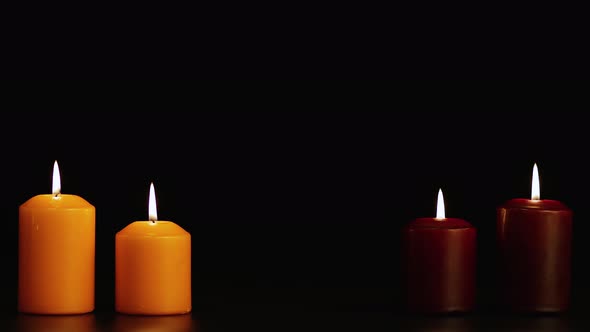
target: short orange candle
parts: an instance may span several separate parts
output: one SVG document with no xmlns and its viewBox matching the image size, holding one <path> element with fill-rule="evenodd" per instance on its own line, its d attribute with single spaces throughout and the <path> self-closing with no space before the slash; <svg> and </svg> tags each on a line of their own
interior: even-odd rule
<svg viewBox="0 0 590 332">
<path fill-rule="evenodd" d="M 79 196 L 62 194 L 58 164 L 55 161 L 53 172 L 53 193 L 34 196 L 19 207 L 18 306 L 18 311 L 26 313 L 43 314 L 79 314 L 94 311 L 95 261 L 95 207 Z"/>
<path fill-rule="evenodd" d="M 190 312 L 192 308 L 191 301 L 191 234 L 173 222 L 157 220 L 156 202 L 153 183 L 150 185 L 149 202 L 149 221 L 136 221 L 130 224 L 116 234 L 115 243 L 115 308 L 118 313 L 144 315 L 159 315 L 182 314 Z"/>
</svg>

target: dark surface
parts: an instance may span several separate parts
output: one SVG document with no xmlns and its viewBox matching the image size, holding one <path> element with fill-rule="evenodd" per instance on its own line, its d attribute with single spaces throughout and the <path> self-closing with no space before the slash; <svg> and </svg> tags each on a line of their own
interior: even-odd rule
<svg viewBox="0 0 590 332">
<path fill-rule="evenodd" d="M 589 230 L 587 159 L 588 132 L 582 116 L 564 112 L 572 98 L 550 98 L 538 91 L 533 98 L 507 99 L 505 90 L 471 100 L 456 91 L 444 96 L 420 92 L 404 101 L 388 88 L 386 93 L 355 98 L 345 92 L 311 100 L 312 93 L 282 98 L 280 103 L 268 98 L 227 96 L 207 99 L 206 92 L 173 97 L 150 90 L 127 96 L 114 92 L 80 98 L 23 96 L 5 108 L 15 116 L 6 119 L 2 133 L 2 171 L 5 176 L 0 202 L 4 224 L 0 252 L 4 279 L 0 285 L 3 325 L 27 324 L 31 319 L 16 315 L 17 245 L 18 206 L 34 195 L 50 192 L 53 160 L 59 160 L 63 192 L 80 195 L 96 207 L 96 313 L 91 324 L 99 330 L 112 330 L 118 321 L 114 311 L 114 235 L 132 221 L 146 219 L 149 182 L 154 182 L 160 219 L 174 221 L 192 234 L 193 266 L 193 325 L 203 331 L 284 330 L 441 330 L 480 330 L 561 331 L 589 329 L 584 316 L 590 290 L 587 285 L 590 275 L 585 266 Z M 539 166 L 542 198 L 560 200 L 573 210 L 572 309 L 564 316 L 517 316 L 505 314 L 496 304 L 498 288 L 495 265 L 496 207 L 511 198 L 529 196 L 533 163 Z M 477 292 L 475 313 L 466 316 L 425 318 L 405 315 L 400 303 L 404 286 L 400 277 L 400 229 L 416 217 L 434 217 L 438 188 L 444 191 L 447 217 L 463 218 L 477 228 Z M 354 108 L 360 112 L 285 112 L 283 105 L 337 110 Z M 277 112 L 239 113 L 221 112 L 220 110 L 269 109 Z M 477 111 L 484 105 L 513 110 L 507 113 Z M 86 111 L 90 104 L 101 112 Z M 463 112 L 430 112 L 451 109 Z M 535 112 L 518 113 L 521 109 Z"/>
<path fill-rule="evenodd" d="M 116 314 L 110 311 L 74 316 L 41 316 L 20 314 L 3 316 L 0 325 L 1 331 L 80 331 L 129 331 L 180 332 L 197 331 L 206 332 L 229 331 L 327 331 L 450 331 L 458 332 L 477 331 L 510 331 L 551 332 L 588 331 L 590 324 L 583 313 L 522 315 L 493 312 L 483 312 L 467 314 L 426 315 L 406 314 L 385 306 L 374 305 L 361 308 L 353 305 L 317 305 L 317 294 L 308 294 L 313 303 L 291 303 L 283 297 L 279 299 L 275 298 L 265 304 L 260 303 L 261 297 L 259 289 L 248 291 L 253 298 L 240 303 L 226 303 L 204 310 L 199 310 L 190 314 L 175 316 L 132 316 Z M 276 296 L 286 295 L 292 297 L 292 291 L 276 290 Z M 335 297 L 341 297 L 335 293 L 350 293 L 350 289 L 333 290 Z"/>
</svg>

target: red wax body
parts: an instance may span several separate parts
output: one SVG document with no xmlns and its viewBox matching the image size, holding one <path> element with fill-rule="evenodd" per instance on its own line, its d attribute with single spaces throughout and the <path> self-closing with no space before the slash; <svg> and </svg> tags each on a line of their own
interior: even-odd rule
<svg viewBox="0 0 590 332">
<path fill-rule="evenodd" d="M 545 200 L 511 199 L 497 209 L 497 237 L 499 253 L 498 267 L 500 288 L 500 307 L 513 311 L 534 312 L 556 312 L 568 310 L 570 300 L 571 270 L 572 211 L 559 201 Z"/>
<path fill-rule="evenodd" d="M 433 218 L 418 218 L 409 223 L 403 230 L 403 255 L 402 260 L 406 291 L 406 303 L 408 310 L 416 312 L 464 312 L 472 310 L 475 303 L 476 229 L 465 220 L 454 218 L 437 219 Z"/>
</svg>

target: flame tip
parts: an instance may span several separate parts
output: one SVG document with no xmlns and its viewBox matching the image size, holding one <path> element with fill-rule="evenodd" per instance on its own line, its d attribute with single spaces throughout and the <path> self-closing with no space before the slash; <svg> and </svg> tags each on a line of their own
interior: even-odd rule
<svg viewBox="0 0 590 332">
<path fill-rule="evenodd" d="M 52 193 L 55 197 L 61 193 L 61 182 L 59 168 L 57 161 L 57 160 L 54 163 L 53 169 L 52 182 Z"/>
<path fill-rule="evenodd" d="M 158 219 L 157 214 L 157 209 L 155 193 L 153 182 L 151 184 L 150 182 L 149 199 L 149 203 L 148 201 L 149 209 L 148 218 L 149 220 L 154 222 Z"/>
<path fill-rule="evenodd" d="M 436 218 L 439 219 L 445 218 L 444 198 L 443 197 L 442 189 L 439 189 L 437 200 L 437 207 L 436 214 Z"/>
<path fill-rule="evenodd" d="M 539 200 L 540 198 L 540 186 L 538 170 L 537 164 L 535 162 L 533 169 L 532 176 L 531 195 L 531 199 L 534 200 Z"/>
</svg>

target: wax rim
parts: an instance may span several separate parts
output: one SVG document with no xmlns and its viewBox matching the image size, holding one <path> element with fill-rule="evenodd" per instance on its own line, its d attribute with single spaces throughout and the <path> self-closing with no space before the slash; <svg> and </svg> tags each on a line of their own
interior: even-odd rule
<svg viewBox="0 0 590 332">
<path fill-rule="evenodd" d="M 474 226 L 465 220 L 458 218 L 443 218 L 439 219 L 431 217 L 426 218 L 417 218 L 410 222 L 405 228 L 412 229 L 467 229 L 474 228 Z"/>
<path fill-rule="evenodd" d="M 550 211 L 572 211 L 565 204 L 561 202 L 556 200 L 544 199 L 538 200 L 534 200 L 522 198 L 517 198 L 506 201 L 498 208 L 517 209 L 545 210 Z"/>
</svg>

